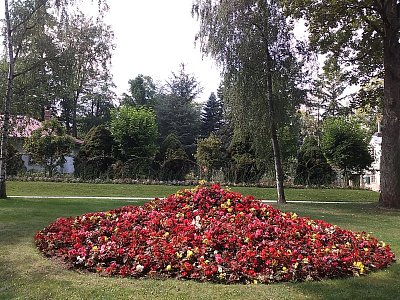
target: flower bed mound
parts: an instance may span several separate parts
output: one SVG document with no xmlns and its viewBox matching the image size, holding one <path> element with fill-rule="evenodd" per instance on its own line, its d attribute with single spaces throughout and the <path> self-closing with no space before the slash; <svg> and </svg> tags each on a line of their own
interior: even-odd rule
<svg viewBox="0 0 400 300">
<path fill-rule="evenodd" d="M 35 235 L 36 246 L 47 256 L 58 258 L 72 268 L 77 268 L 108 275 L 140 277 L 171 277 L 228 283 L 242 283 L 316 280 L 365 274 L 370 271 L 383 268 L 394 262 L 395 258 L 388 245 L 365 233 L 357 233 L 345 230 L 320 220 L 299 217 L 295 214 L 282 212 L 251 197 L 243 197 L 237 193 L 225 190 L 216 184 L 210 187 L 201 186 L 193 190 L 181 191 L 162 200 L 156 199 L 142 207 L 128 206 L 106 212 L 90 213 L 73 218 L 60 218 Z"/>
</svg>

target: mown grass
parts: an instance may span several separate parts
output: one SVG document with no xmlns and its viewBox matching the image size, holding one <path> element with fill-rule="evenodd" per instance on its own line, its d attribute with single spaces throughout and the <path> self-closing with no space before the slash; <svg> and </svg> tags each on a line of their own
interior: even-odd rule
<svg viewBox="0 0 400 300">
<path fill-rule="evenodd" d="M 186 187 L 167 185 L 120 184 L 99 184 L 75 183 L 39 182 L 26 182 L 12 181 L 7 183 L 8 195 L 13 195 L 30 196 L 34 195 L 41 196 L 113 196 L 118 197 L 162 197 L 174 193 L 179 189 L 191 187 L 185 186 Z M 301 189 L 287 188 L 285 191 L 287 199 L 292 201 L 299 200 L 303 201 L 306 200 L 331 201 L 374 202 L 378 200 L 378 193 L 366 190 L 336 189 Z M 238 187 L 232 187 L 232 190 L 241 192 L 244 195 L 252 195 L 258 199 L 267 199 L 276 200 L 276 188 Z"/>
<path fill-rule="evenodd" d="M 224 285 L 189 281 L 109 278 L 64 269 L 58 264 L 44 257 L 36 250 L 33 240 L 35 232 L 43 228 L 60 216 L 73 216 L 92 211 L 103 211 L 128 204 L 125 200 L 65 199 L 35 199 L 27 198 L 0 200 L 0 299 L 400 299 L 400 264 L 396 263 L 390 268 L 361 277 L 317 282 L 289 283 L 265 285 Z M 372 232 L 373 235 L 390 244 L 395 254 L 400 255 L 400 211 L 391 211 L 379 209 L 375 203 L 361 203 L 369 199 L 354 197 L 355 202 L 350 204 L 308 204 L 296 203 L 278 207 L 282 210 L 293 211 L 300 215 L 325 220 L 351 230 Z M 160 191 L 158 196 L 165 196 L 164 191 L 171 189 L 176 192 L 177 187 L 163 187 L 145 186 L 139 196 L 150 195 L 155 191 Z M 48 189 L 51 195 L 57 195 L 70 190 L 68 184 L 61 184 Z M 114 194 L 132 196 L 128 191 L 130 186 L 126 188 L 118 185 L 121 190 L 108 191 L 110 196 Z M 88 185 L 87 188 L 96 196 L 102 188 L 97 185 Z M 42 196 L 45 192 L 44 189 L 38 189 Z M 12 183 L 9 183 L 10 195 Z M 29 189 L 30 185 L 26 184 L 25 188 Z M 31 188 L 35 189 L 35 182 Z"/>
</svg>

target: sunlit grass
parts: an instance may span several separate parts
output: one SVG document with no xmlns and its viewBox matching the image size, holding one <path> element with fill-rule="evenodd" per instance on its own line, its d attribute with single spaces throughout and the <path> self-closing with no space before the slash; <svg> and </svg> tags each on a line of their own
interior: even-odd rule
<svg viewBox="0 0 400 300">
<path fill-rule="evenodd" d="M 159 185 L 127 184 L 102 184 L 72 183 L 42 182 L 24 182 L 12 181 L 7 183 L 8 191 L 8 195 L 20 195 L 24 196 L 28 195 L 49 196 L 95 196 L 156 197 L 163 197 L 175 192 L 179 189 L 191 187 L 185 186 Z M 287 200 L 326 201 L 377 202 L 379 194 L 373 191 L 363 190 L 337 189 L 299 189 L 287 188 L 285 191 Z M 238 187 L 232 187 L 232 190 L 238 191 L 245 195 L 252 195 L 258 199 L 267 199 L 276 200 L 276 188 Z"/>
</svg>

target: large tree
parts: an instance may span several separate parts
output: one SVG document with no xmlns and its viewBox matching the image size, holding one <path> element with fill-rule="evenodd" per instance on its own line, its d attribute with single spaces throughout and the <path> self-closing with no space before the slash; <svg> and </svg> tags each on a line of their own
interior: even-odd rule
<svg viewBox="0 0 400 300">
<path fill-rule="evenodd" d="M 112 110 L 111 132 L 118 148 L 121 154 L 120 158 L 125 164 L 131 175 L 136 177 L 149 175 L 150 166 L 155 156 L 157 149 L 156 141 L 158 136 L 158 132 L 155 113 L 152 109 L 143 107 L 136 108 L 129 106 L 122 106 L 117 110 Z"/>
<path fill-rule="evenodd" d="M 299 69 L 293 51 L 288 25 L 278 2 L 274 1 L 255 0 L 251 1 L 239 0 L 228 1 L 226 0 L 218 1 L 195 0 L 193 4 L 193 12 L 200 18 L 200 30 L 198 34 L 202 51 L 214 57 L 223 67 L 225 93 L 224 101 L 229 107 L 235 130 L 246 130 L 252 132 L 253 142 L 259 145 L 269 136 L 272 144 L 275 168 L 278 197 L 278 202 L 285 203 L 285 199 L 283 186 L 284 176 L 282 167 L 280 146 L 277 133 L 280 125 L 288 112 L 292 112 L 297 93 L 296 83 Z"/>
<path fill-rule="evenodd" d="M 39 66 L 43 66 L 43 61 L 47 59 L 46 55 L 42 55 L 38 61 L 29 61 L 20 68 L 16 65 L 23 53 L 34 45 L 30 42 L 30 38 L 34 32 L 39 35 L 46 30 L 50 31 L 56 25 L 47 26 L 43 26 L 43 20 L 47 20 L 50 18 L 42 18 L 50 12 L 54 18 L 58 25 L 68 20 L 69 6 L 79 1 L 77 0 L 37 0 L 15 1 L 9 2 L 8 0 L 4 0 L 4 4 L 5 44 L 8 69 L 6 86 L 3 104 L 4 108 L 4 121 L 2 127 L 0 153 L 0 198 L 4 198 L 7 196 L 6 191 L 6 161 L 8 144 L 10 109 L 12 105 L 14 90 L 14 80 L 17 75 L 23 74 L 37 68 Z M 100 10 L 106 7 L 105 0 L 97 0 Z"/>
<path fill-rule="evenodd" d="M 366 0 L 362 1 L 354 0 L 342 1 L 284 0 L 286 11 L 293 16 L 306 19 L 310 34 L 310 41 L 317 51 L 329 54 L 328 58 L 336 59 L 341 63 L 353 66 L 353 82 L 365 83 L 374 77 L 384 78 L 383 125 L 381 172 L 381 192 L 379 201 L 382 206 L 390 208 L 400 208 L 400 202 L 400 144 L 400 42 L 399 38 L 400 28 L 400 4 L 398 0 Z"/>
<path fill-rule="evenodd" d="M 185 67 L 182 63 L 178 73 L 173 72 L 171 77 L 166 84 L 166 89 L 159 97 L 158 103 L 155 108 L 156 112 L 160 135 L 160 140 L 163 141 L 166 137 L 172 133 L 178 137 L 190 159 L 192 159 L 195 152 L 196 144 L 196 139 L 198 136 L 200 128 L 200 106 L 194 101 L 202 91 L 200 85 L 195 76 L 185 71 Z"/>
<path fill-rule="evenodd" d="M 329 163 L 343 171 L 345 184 L 347 187 L 350 174 L 361 174 L 363 170 L 369 168 L 373 160 L 369 151 L 369 145 L 370 137 L 367 130 L 360 125 L 355 119 L 342 117 L 340 118 L 329 118 L 324 121 L 322 141 L 322 147 L 325 155 Z"/>
<path fill-rule="evenodd" d="M 62 118 L 66 126 L 67 132 L 76 137 L 78 134 L 78 119 L 79 111 L 100 104 L 99 99 L 102 95 L 106 95 L 108 101 L 112 101 L 113 94 L 109 92 L 112 86 L 111 75 L 109 72 L 111 61 L 111 52 L 113 48 L 113 33 L 110 27 L 99 18 L 94 20 L 85 16 L 82 12 L 78 14 L 71 16 L 69 22 L 63 27 L 59 28 L 56 35 L 58 55 L 56 59 L 52 60 L 52 79 L 56 93 L 56 98 L 62 109 Z"/>
</svg>

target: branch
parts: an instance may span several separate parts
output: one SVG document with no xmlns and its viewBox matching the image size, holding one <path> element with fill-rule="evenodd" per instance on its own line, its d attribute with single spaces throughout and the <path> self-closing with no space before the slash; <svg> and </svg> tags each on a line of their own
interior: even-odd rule
<svg viewBox="0 0 400 300">
<path fill-rule="evenodd" d="M 22 20 L 11 29 L 11 32 L 15 31 L 16 29 L 25 23 L 28 22 L 31 17 L 42 7 L 46 4 L 46 0 L 44 1 L 36 7 Z"/>
</svg>

